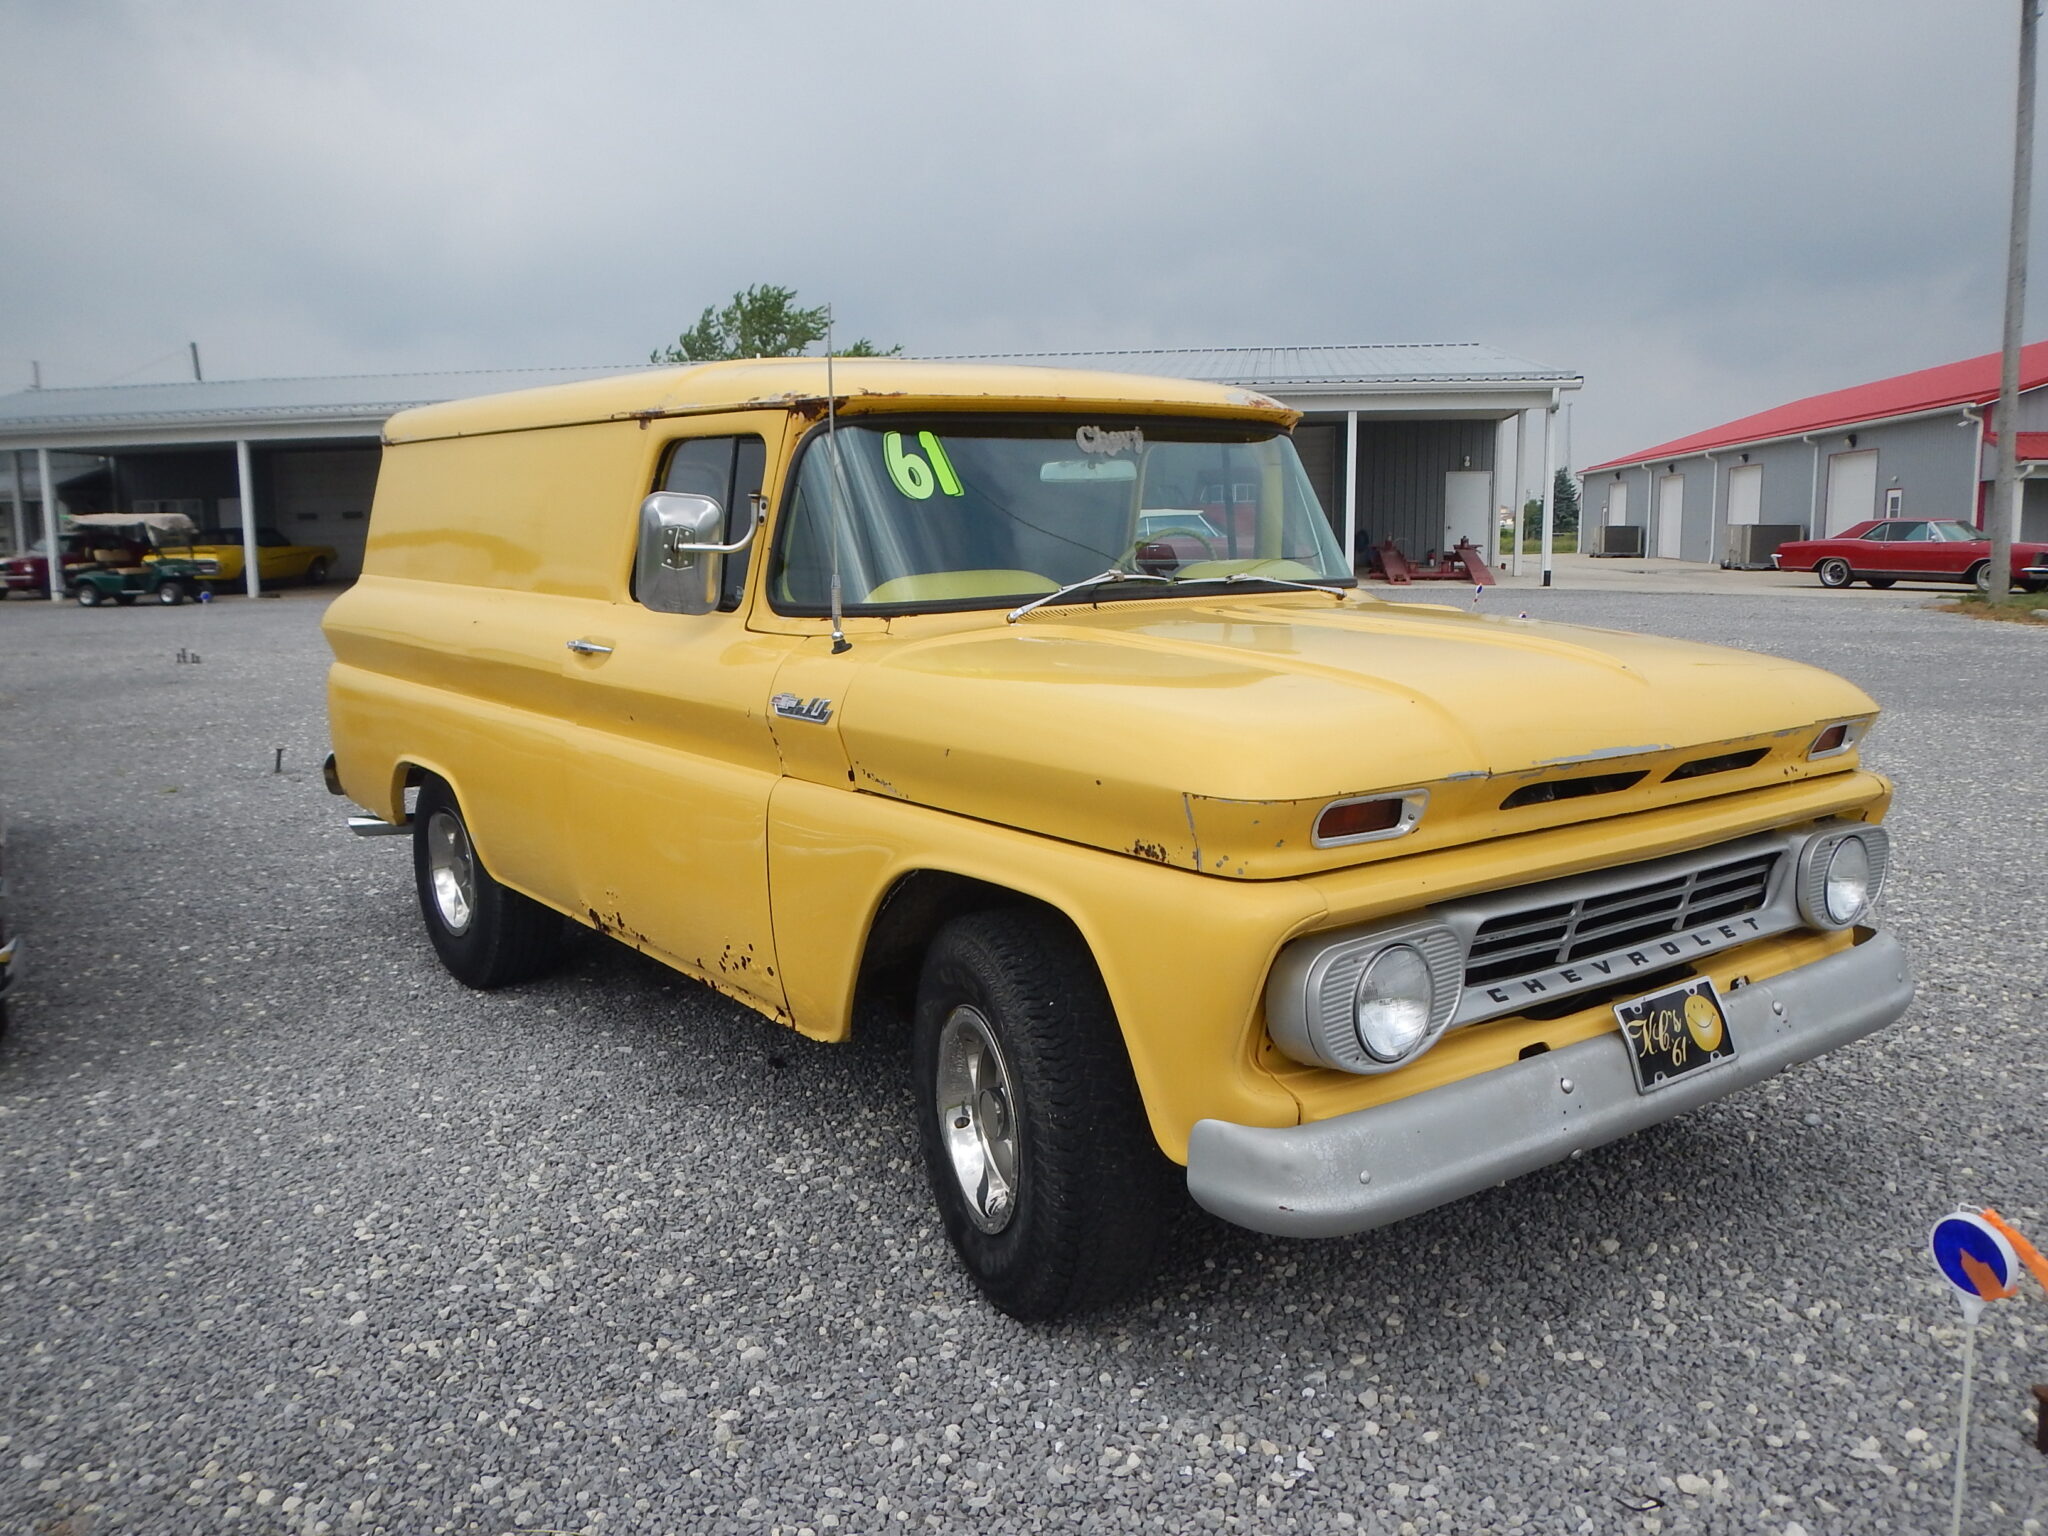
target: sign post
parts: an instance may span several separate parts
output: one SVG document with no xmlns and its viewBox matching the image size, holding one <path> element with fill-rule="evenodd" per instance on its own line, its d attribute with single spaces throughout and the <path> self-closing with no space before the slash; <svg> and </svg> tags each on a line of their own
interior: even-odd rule
<svg viewBox="0 0 2048 1536">
<path fill-rule="evenodd" d="M 1977 1211 L 1960 1210 L 1937 1221 L 1930 1235 L 1930 1252 L 1942 1274 L 1957 1291 L 1965 1322 L 1959 1421 L 1952 1506 L 1951 1536 L 1960 1536 L 1966 1484 L 1966 1463 L 1977 1328 L 1987 1302 L 2013 1297 L 2019 1262 L 2004 1223 Z"/>
</svg>

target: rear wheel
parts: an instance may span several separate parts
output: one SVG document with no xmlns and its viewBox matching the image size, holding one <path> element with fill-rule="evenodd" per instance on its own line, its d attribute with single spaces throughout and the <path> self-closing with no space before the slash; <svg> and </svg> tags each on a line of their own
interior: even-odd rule
<svg viewBox="0 0 2048 1536">
<path fill-rule="evenodd" d="M 1107 1304 L 1150 1272 L 1157 1245 L 1180 1202 L 1175 1169 L 1154 1143 L 1113 1011 L 1091 957 L 1073 929 L 1052 914 L 1021 908 L 972 913 L 944 927 L 926 956 L 916 1010 L 913 1061 L 919 1128 L 930 1186 L 951 1242 L 979 1288 L 1002 1310 L 1024 1321 L 1042 1320 Z"/>
<path fill-rule="evenodd" d="M 1817 578 L 1822 586 L 1830 588 L 1845 588 L 1851 585 L 1854 578 L 1851 568 L 1846 561 L 1839 558 L 1829 558 L 1820 562 L 1816 569 Z"/>
<path fill-rule="evenodd" d="M 1867 584 L 1872 588 L 1881 590 L 1890 588 L 1895 584 L 1896 578 L 1866 578 Z"/>
<path fill-rule="evenodd" d="M 307 568 L 304 579 L 308 586 L 318 586 L 324 584 L 328 578 L 329 570 L 328 562 L 323 558 L 315 558 Z"/>
<path fill-rule="evenodd" d="M 429 938 L 447 971 L 472 988 L 488 990 L 535 978 L 552 968 L 559 957 L 565 935 L 560 915 L 494 880 L 476 854 L 463 813 L 449 787 L 437 778 L 422 785 L 414 815 L 414 860 L 418 896 Z"/>
<path fill-rule="evenodd" d="M 186 589 L 183 581 L 168 579 L 159 584 L 155 592 L 156 599 L 161 605 L 172 606 L 182 604 L 186 599 Z"/>
<path fill-rule="evenodd" d="M 1980 593 L 1988 594 L 1991 588 L 1991 575 L 1989 561 L 1982 561 L 1973 566 L 1968 573 L 1968 578 Z"/>
</svg>

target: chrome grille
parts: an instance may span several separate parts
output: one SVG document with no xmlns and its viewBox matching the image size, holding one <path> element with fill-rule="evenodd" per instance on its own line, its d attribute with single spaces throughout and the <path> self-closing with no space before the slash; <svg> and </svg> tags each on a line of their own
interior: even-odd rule
<svg viewBox="0 0 2048 1536">
<path fill-rule="evenodd" d="M 1545 971 L 1587 956 L 1600 955 L 1754 912 L 1766 905 L 1772 875 L 1783 854 L 1774 850 L 1621 889 L 1488 918 L 1473 934 L 1464 978 L 1469 987 Z"/>
</svg>

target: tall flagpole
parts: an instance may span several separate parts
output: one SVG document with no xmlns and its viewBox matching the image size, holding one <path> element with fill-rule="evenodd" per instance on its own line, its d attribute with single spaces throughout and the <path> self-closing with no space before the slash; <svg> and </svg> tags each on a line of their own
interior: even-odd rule
<svg viewBox="0 0 2048 1536">
<path fill-rule="evenodd" d="M 2011 216 L 1997 423 L 1996 473 L 1989 517 L 1990 551 L 1988 597 L 1993 604 L 2003 603 L 2009 594 L 2017 488 L 2017 409 L 2020 379 L 2020 356 L 2027 270 L 2036 64 L 2037 0 L 2021 0 L 2019 61 Z"/>
</svg>

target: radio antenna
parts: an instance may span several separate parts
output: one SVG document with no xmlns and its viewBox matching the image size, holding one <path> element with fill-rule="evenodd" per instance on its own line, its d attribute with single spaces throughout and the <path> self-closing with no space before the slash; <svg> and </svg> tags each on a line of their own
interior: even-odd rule
<svg viewBox="0 0 2048 1536">
<path fill-rule="evenodd" d="M 827 451 L 833 474 L 832 500 L 835 508 L 829 539 L 831 554 L 829 591 L 832 641 L 832 654 L 838 655 L 852 648 L 844 635 L 842 617 L 842 587 L 840 567 L 840 536 L 846 503 L 846 480 L 836 441 L 836 397 L 833 362 L 832 317 L 828 308 L 826 325 Z"/>
</svg>

